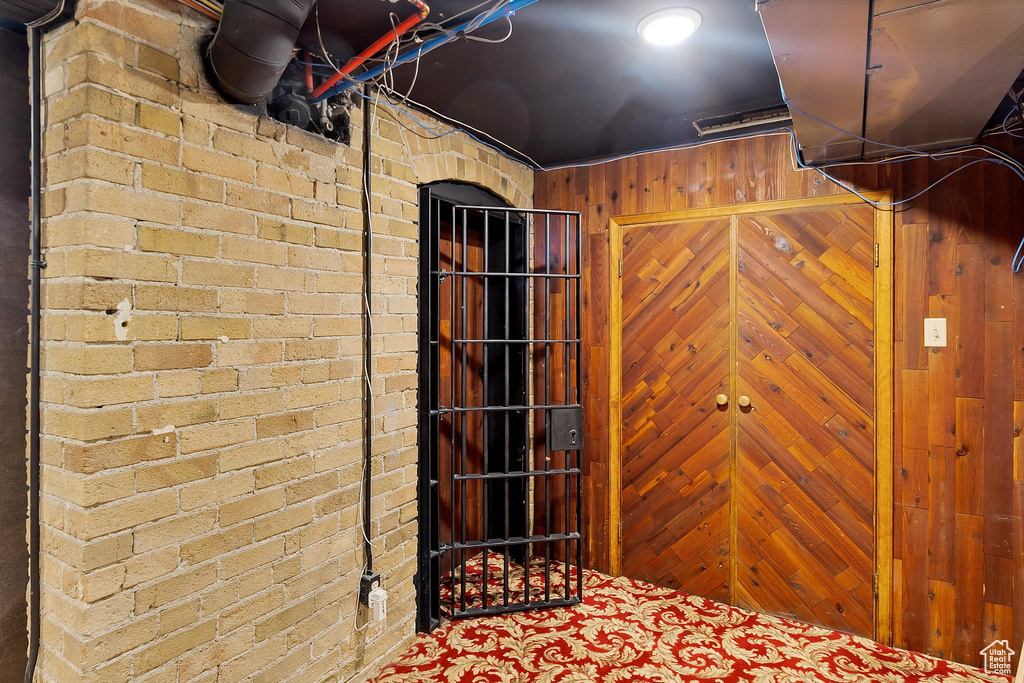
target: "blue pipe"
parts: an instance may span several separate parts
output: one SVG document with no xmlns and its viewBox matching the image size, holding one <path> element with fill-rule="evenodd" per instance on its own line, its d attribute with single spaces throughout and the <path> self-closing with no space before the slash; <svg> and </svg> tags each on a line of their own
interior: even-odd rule
<svg viewBox="0 0 1024 683">
<path fill-rule="evenodd" d="M 359 84 L 375 79 L 384 73 L 387 68 L 392 68 L 412 61 L 428 53 L 432 50 L 456 39 L 460 33 L 477 19 L 474 18 L 449 30 L 455 35 L 442 35 L 427 41 L 418 47 L 399 56 L 392 64 L 379 66 L 340 82 L 333 88 L 327 91 L 313 102 L 318 102 L 341 93 Z M 507 6 L 485 18 L 476 28 L 482 27 L 507 16 L 513 15 L 517 11 L 533 4 L 539 0 L 512 0 Z"/>
</svg>

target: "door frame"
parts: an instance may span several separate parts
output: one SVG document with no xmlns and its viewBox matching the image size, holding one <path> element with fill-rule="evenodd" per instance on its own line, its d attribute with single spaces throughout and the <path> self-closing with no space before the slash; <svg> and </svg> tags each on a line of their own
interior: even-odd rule
<svg viewBox="0 0 1024 683">
<path fill-rule="evenodd" d="M 875 207 L 876 275 L 874 279 L 875 343 L 875 471 L 876 486 L 874 518 L 876 587 L 875 591 L 876 609 L 875 640 L 885 644 L 892 643 L 893 603 L 893 518 L 894 474 L 893 470 L 894 370 L 893 360 L 894 292 L 894 232 L 895 214 L 892 208 Z M 883 204 L 892 203 L 891 190 L 861 192 L 863 197 L 851 193 L 726 205 L 664 212 L 614 216 L 609 221 L 610 258 L 609 263 L 610 348 L 609 453 L 608 488 L 610 573 L 615 577 L 621 574 L 621 446 L 622 430 L 621 411 L 622 389 L 622 257 L 624 230 L 631 226 L 736 217 L 742 215 L 846 206 L 865 203 L 865 199 Z M 736 250 L 734 230 L 730 249 Z M 730 299 L 734 305 L 735 293 L 732 286 Z M 734 518 L 730 523 L 730 534 L 735 526 Z M 735 574 L 731 573 L 731 584 L 735 584 Z M 735 460 L 735 445 L 731 457 Z"/>
</svg>

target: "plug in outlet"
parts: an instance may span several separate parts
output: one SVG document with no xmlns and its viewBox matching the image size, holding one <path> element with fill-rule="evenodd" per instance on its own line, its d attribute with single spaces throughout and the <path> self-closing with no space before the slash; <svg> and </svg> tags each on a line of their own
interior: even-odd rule
<svg viewBox="0 0 1024 683">
<path fill-rule="evenodd" d="M 369 595 L 369 608 L 374 622 L 382 622 L 386 619 L 387 599 L 387 593 L 385 589 L 378 587 L 371 591 Z"/>
<path fill-rule="evenodd" d="M 381 581 L 380 574 L 371 571 L 362 575 L 360 582 L 359 597 L 359 602 L 363 605 L 369 607 L 370 605 L 369 599 L 372 592 L 377 589 L 380 589 Z"/>
</svg>

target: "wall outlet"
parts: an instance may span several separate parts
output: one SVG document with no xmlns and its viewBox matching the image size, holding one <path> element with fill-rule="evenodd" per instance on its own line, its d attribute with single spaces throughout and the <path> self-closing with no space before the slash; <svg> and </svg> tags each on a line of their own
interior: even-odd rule
<svg viewBox="0 0 1024 683">
<path fill-rule="evenodd" d="M 946 318 L 924 318 L 924 347 L 947 347 L 947 322 Z"/>
<path fill-rule="evenodd" d="M 378 587 L 371 591 L 369 595 L 369 607 L 373 622 L 382 622 L 386 619 L 387 597 L 387 593 L 385 589 Z"/>
<path fill-rule="evenodd" d="M 379 589 L 381 584 L 381 578 L 379 573 L 370 571 L 361 576 L 359 592 L 359 602 L 365 606 L 370 606 L 369 599 L 371 594 L 375 589 Z"/>
</svg>

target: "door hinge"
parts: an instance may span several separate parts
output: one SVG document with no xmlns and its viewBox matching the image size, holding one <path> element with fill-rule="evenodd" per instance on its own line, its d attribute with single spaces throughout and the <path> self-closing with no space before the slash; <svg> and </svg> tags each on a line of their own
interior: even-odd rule
<svg viewBox="0 0 1024 683">
<path fill-rule="evenodd" d="M 873 575 L 873 596 L 878 599 L 879 596 L 879 577 L 877 573 Z"/>
<path fill-rule="evenodd" d="M 623 265 L 621 257 L 618 261 L 618 276 L 621 278 L 623 274 Z"/>
<path fill-rule="evenodd" d="M 875 243 L 874 248 L 874 264 L 877 269 L 880 265 L 880 247 L 879 243 Z"/>
</svg>

